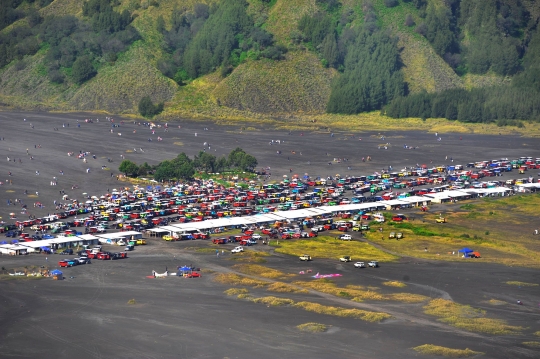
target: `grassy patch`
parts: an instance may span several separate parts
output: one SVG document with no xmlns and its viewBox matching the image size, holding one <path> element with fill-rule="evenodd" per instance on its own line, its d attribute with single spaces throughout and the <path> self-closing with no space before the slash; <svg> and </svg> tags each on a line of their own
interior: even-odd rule
<svg viewBox="0 0 540 359">
<path fill-rule="evenodd" d="M 352 301 L 359 302 L 370 300 L 382 301 L 384 300 L 397 301 L 409 303 L 417 303 L 422 302 L 428 299 L 428 297 L 421 295 L 409 293 L 405 293 L 383 294 L 379 293 L 372 289 L 366 289 L 360 286 L 351 285 L 344 287 L 339 287 L 329 280 L 320 280 L 309 281 L 299 281 L 292 283 L 302 287 L 337 296 L 351 299 Z"/>
<path fill-rule="evenodd" d="M 129 305 L 133 305 L 136 304 L 136 300 L 135 299 L 132 299 L 128 300 L 127 304 Z"/>
<path fill-rule="evenodd" d="M 518 281 L 506 281 L 505 284 L 517 286 L 530 287 L 538 286 L 539 284 L 534 283 L 530 283 Z"/>
<path fill-rule="evenodd" d="M 219 273 L 214 277 L 214 281 L 218 282 L 218 283 L 234 285 L 250 286 L 258 288 L 259 287 L 264 287 L 269 285 L 272 283 L 264 281 L 250 278 L 232 273 Z"/>
<path fill-rule="evenodd" d="M 284 283 L 280 282 L 276 282 L 274 283 L 273 283 L 267 287 L 267 290 L 270 291 L 281 293 L 308 293 L 308 291 L 304 289 L 300 289 L 294 286 Z"/>
<path fill-rule="evenodd" d="M 234 256 L 230 257 L 229 260 L 240 262 L 257 263 L 264 263 L 267 261 L 263 258 L 270 256 L 270 254 L 266 252 L 258 251 L 254 251 L 248 250 L 250 251 L 246 251 L 239 253 L 234 254 Z"/>
<path fill-rule="evenodd" d="M 324 293 L 333 295 L 341 297 L 347 297 L 352 299 L 356 301 L 371 300 L 384 300 L 384 295 L 371 291 L 367 290 L 361 290 L 350 288 L 341 288 L 337 286 L 332 282 L 327 280 L 319 280 L 307 281 L 298 281 L 293 283 L 293 284 L 306 288 L 318 291 Z"/>
<path fill-rule="evenodd" d="M 341 317 L 347 317 L 351 318 L 358 319 L 370 322 L 379 322 L 385 319 L 391 318 L 391 315 L 386 313 L 380 312 L 374 312 L 357 309 L 349 309 L 341 307 L 328 306 L 306 301 L 294 303 L 295 307 L 303 309 L 307 311 L 316 313 L 336 316 Z"/>
<path fill-rule="evenodd" d="M 402 288 L 408 286 L 404 283 L 399 281 L 388 281 L 381 283 L 386 286 L 397 287 Z"/>
<path fill-rule="evenodd" d="M 443 237 L 447 236 L 446 234 L 434 231 L 429 229 L 425 226 L 421 225 L 414 225 L 411 223 L 399 223 L 389 222 L 389 225 L 397 229 L 408 229 L 414 234 L 418 236 L 439 236 Z"/>
<path fill-rule="evenodd" d="M 295 327 L 299 329 L 299 330 L 308 332 L 317 333 L 325 332 L 328 328 L 328 326 L 323 324 L 311 322 L 307 323 L 301 324 Z"/>
<path fill-rule="evenodd" d="M 497 319 L 485 318 L 485 311 L 468 306 L 458 304 L 448 300 L 442 299 L 433 299 L 424 308 L 425 313 L 431 315 L 439 317 L 439 320 L 453 326 L 473 332 L 488 333 L 488 334 L 501 335 L 515 334 L 523 330 L 523 327 L 517 326 L 509 326 L 505 321 Z"/>
<path fill-rule="evenodd" d="M 382 251 L 366 243 L 353 241 L 343 241 L 327 236 L 321 236 L 313 239 L 304 239 L 281 241 L 276 248 L 276 252 L 295 256 L 299 256 L 305 253 L 311 255 L 314 259 L 321 258 L 339 259 L 342 255 L 350 255 L 355 260 L 369 260 L 376 259 L 383 262 L 397 259 L 397 257 Z"/>
<path fill-rule="evenodd" d="M 432 355 L 449 357 L 460 358 L 479 355 L 484 354 L 484 353 L 471 350 L 467 348 L 465 349 L 455 349 L 429 344 L 426 344 L 412 348 L 414 350 L 422 354 L 428 355 Z"/>
<path fill-rule="evenodd" d="M 477 262 L 495 262 L 499 264 L 532 267 L 540 267 L 540 248 L 531 237 L 523 232 L 523 227 L 534 214 L 534 209 L 540 205 L 540 196 L 532 194 L 529 199 L 506 199 L 474 202 L 475 211 L 471 212 L 460 211 L 443 213 L 449 222 L 443 225 L 435 223 L 435 215 L 424 214 L 421 221 L 417 219 L 403 224 L 383 223 L 383 234 L 376 231 L 368 231 L 365 235 L 368 240 L 394 253 L 401 255 L 437 260 L 454 261 L 464 261 L 457 251 L 461 248 L 468 247 L 480 252 L 482 257 L 473 260 Z M 398 240 L 388 240 L 388 231 L 399 231 L 404 233 L 404 239 Z M 489 212 L 498 213 L 505 213 L 504 221 L 494 215 Z M 474 219 L 469 218 L 471 213 L 475 215 Z"/>
<path fill-rule="evenodd" d="M 248 292 L 248 290 L 244 288 L 231 288 L 223 292 L 229 296 L 233 296 L 241 294 L 247 294 Z"/>
<path fill-rule="evenodd" d="M 281 271 L 263 266 L 255 264 L 236 264 L 232 268 L 242 273 L 252 275 L 260 276 L 266 278 L 274 279 L 281 278 L 285 278 L 291 276 Z"/>
<path fill-rule="evenodd" d="M 292 299 L 276 297 L 274 296 L 268 296 L 266 297 L 255 298 L 251 299 L 251 300 L 256 303 L 261 303 L 273 306 L 280 306 L 291 305 L 295 303 Z"/>
<path fill-rule="evenodd" d="M 500 300 L 495 299 L 491 299 L 487 301 L 489 304 L 494 305 L 503 305 L 507 304 L 507 302 Z"/>
<path fill-rule="evenodd" d="M 525 341 L 527 342 L 523 342 L 522 344 L 529 347 L 536 348 L 540 348 L 540 342 L 536 341 Z"/>
</svg>

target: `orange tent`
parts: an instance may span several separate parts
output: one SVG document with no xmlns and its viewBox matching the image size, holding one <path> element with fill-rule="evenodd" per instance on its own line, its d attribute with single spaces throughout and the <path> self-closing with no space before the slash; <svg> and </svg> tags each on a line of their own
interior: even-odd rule
<svg viewBox="0 0 540 359">
<path fill-rule="evenodd" d="M 470 257 L 478 258 L 481 258 L 481 256 L 479 252 L 477 251 L 475 251 L 469 254 Z"/>
</svg>

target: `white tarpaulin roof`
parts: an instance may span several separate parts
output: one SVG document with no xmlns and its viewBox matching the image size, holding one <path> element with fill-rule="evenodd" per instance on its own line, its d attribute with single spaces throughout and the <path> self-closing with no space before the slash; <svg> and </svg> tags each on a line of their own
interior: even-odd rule
<svg viewBox="0 0 540 359">
<path fill-rule="evenodd" d="M 517 184 L 516 186 L 520 187 L 529 188 L 540 188 L 540 183 L 525 183 L 523 184 Z"/>
<path fill-rule="evenodd" d="M 137 236 L 135 237 L 143 235 L 139 232 L 135 231 L 126 231 L 122 232 L 111 233 L 101 234 L 97 234 L 96 236 L 100 238 L 107 239 L 117 239 L 126 237 Z"/>
</svg>

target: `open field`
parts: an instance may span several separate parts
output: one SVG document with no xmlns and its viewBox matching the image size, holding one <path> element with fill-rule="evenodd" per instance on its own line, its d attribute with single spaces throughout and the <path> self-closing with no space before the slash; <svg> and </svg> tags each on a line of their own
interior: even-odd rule
<svg viewBox="0 0 540 359">
<path fill-rule="evenodd" d="M 474 259 L 479 262 L 486 261 L 514 265 L 540 267 L 540 244 L 532 234 L 539 224 L 535 210 L 540 203 L 540 194 L 531 195 L 518 195 L 506 198 L 488 199 L 469 201 L 437 208 L 425 213 L 414 213 L 406 223 L 398 223 L 388 222 L 382 225 L 374 225 L 370 232 L 366 232 L 366 239 L 394 253 L 422 258 L 452 261 L 463 261 L 462 255 L 457 251 L 465 246 L 478 251 L 482 254 L 482 258 Z M 391 232 L 403 232 L 403 238 L 399 240 L 389 239 L 387 235 Z M 435 223 L 435 219 L 441 215 L 447 219 L 447 223 Z M 380 226 L 384 229 L 382 233 L 377 230 Z"/>
<path fill-rule="evenodd" d="M 320 358 L 419 358 L 415 348 L 430 343 L 438 351 L 423 353 L 421 357 L 434 358 L 443 353 L 439 347 L 485 353 L 484 358 L 537 358 L 538 349 L 534 346 L 540 334 L 538 300 L 538 267 L 539 242 L 532 231 L 540 226 L 536 213 L 538 195 L 432 206 L 425 215 L 409 209 L 403 213 L 415 219 L 402 226 L 383 224 L 384 241 L 376 231 L 367 233 L 365 239 L 354 233 L 351 243 L 322 236 L 315 240 L 281 241 L 275 246 L 256 245 L 236 256 L 229 252 L 236 244 L 212 245 L 208 241 L 170 242 L 148 238 L 148 246 L 138 246 L 125 260 L 95 261 L 91 264 L 63 269 L 65 280 L 19 278 L 0 273 L 1 357 L 42 358 L 296 358 L 301 357 Z M 381 132 L 395 145 L 386 151 L 377 151 L 378 131 L 359 133 L 339 132 L 332 138 L 327 133 L 307 130 L 266 129 L 258 122 L 219 126 L 214 123 L 181 121 L 153 135 L 147 129 L 127 121 L 110 134 L 111 124 L 101 115 L 2 112 L 0 151 L 4 157 L 21 158 L 23 163 L 2 161 L 3 173 L 12 172 L 12 184 L 0 186 L 0 217 L 21 211 L 5 204 L 7 199 L 19 198 L 29 205 L 29 212 L 39 217 L 54 212 L 53 201 L 59 199 L 59 190 L 64 190 L 71 198 L 84 199 L 82 193 L 99 194 L 130 183 L 115 180 L 121 155 L 138 163 L 153 163 L 176 156 L 182 150 L 193 157 L 207 140 L 217 155 L 226 154 L 239 145 L 259 160 L 259 166 L 272 167 L 271 182 L 281 179 L 284 174 L 308 172 L 312 175 L 366 174 L 391 165 L 396 167 L 418 163 L 444 164 L 444 156 L 452 156 L 459 163 L 497 157 L 539 156 L 540 142 L 517 136 L 483 136 L 472 133 L 450 133 L 437 143 L 427 127 L 418 132 Z M 61 255 L 0 257 L 5 272 L 54 268 Z M 159 272 L 189 263 L 201 268 L 202 278 L 147 278 L 153 269 Z M 357 268 L 337 260 L 342 255 L 353 255 L 353 261 L 380 260 L 380 268 Z M 481 251 L 482 259 L 463 259 L 449 253 L 465 246 Z M 86 164 L 66 153 L 70 152 L 88 151 L 97 156 Z M 296 255 L 306 250 L 315 259 L 308 263 L 300 262 Z M 386 239 L 389 231 L 402 231 L 405 237 L 399 241 Z M 312 278 L 314 274 L 342 274 L 331 281 Z M 333 157 L 349 158 L 348 164 L 326 164 Z M 404 153 L 400 144 L 418 145 L 420 149 Z M 440 212 L 449 219 L 447 224 L 433 223 Z M 359 159 L 370 153 L 374 161 L 365 164 Z M 83 120 L 91 117 L 102 121 L 87 125 Z M 58 177 L 58 186 L 49 186 L 52 176 Z M 270 140 L 282 139 L 281 145 L 267 145 Z M 44 208 L 33 208 L 35 201 L 43 202 Z M 291 157 L 276 156 L 276 149 Z M 219 257 L 214 254 L 217 248 L 224 251 Z"/>
<path fill-rule="evenodd" d="M 397 260 L 396 256 L 384 252 L 368 244 L 354 241 L 345 241 L 326 236 L 320 236 L 316 238 L 294 240 L 288 241 L 284 240 L 276 242 L 271 242 L 271 244 L 276 246 L 276 252 L 290 255 L 298 257 L 306 253 L 310 254 L 313 257 L 338 259 L 344 255 L 350 255 L 353 261 L 358 261 L 367 260 L 373 258 L 377 258 L 381 261 L 388 261 Z"/>
</svg>

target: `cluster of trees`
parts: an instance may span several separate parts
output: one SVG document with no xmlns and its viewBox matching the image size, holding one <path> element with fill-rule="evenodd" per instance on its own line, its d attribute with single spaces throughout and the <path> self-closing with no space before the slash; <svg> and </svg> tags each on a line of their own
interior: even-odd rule
<svg viewBox="0 0 540 359">
<path fill-rule="evenodd" d="M 246 11 L 249 4 L 244 0 L 225 0 L 211 6 L 201 3 L 196 4 L 193 11 L 186 12 L 178 10 L 174 10 L 171 18 L 172 26 L 168 32 L 165 28 L 165 22 L 162 17 L 158 18 L 156 26 L 164 35 L 164 50 L 168 54 L 158 61 L 158 67 L 163 74 L 181 84 L 186 80 L 195 78 L 214 71 L 221 66 L 224 77 L 236 66 L 248 58 L 253 59 L 258 59 L 262 57 L 277 60 L 281 59 L 286 50 L 283 46 L 275 45 L 272 35 L 259 26 L 255 26 L 253 18 Z"/>
<path fill-rule="evenodd" d="M 416 117 L 427 118 L 444 118 L 471 123 L 500 121 L 501 124 L 507 124 L 506 120 L 540 120 L 540 97 L 537 91 L 532 97 L 529 89 L 502 86 L 494 88 L 482 88 L 470 90 L 460 89 L 454 89 L 432 94 L 422 93 L 397 98 L 384 108 L 388 116 L 396 118 Z"/>
<path fill-rule="evenodd" d="M 394 98 L 406 94 L 406 88 L 401 69 L 401 63 L 397 46 L 397 39 L 390 37 L 387 33 L 380 31 L 371 32 L 364 28 L 359 33 L 345 59 L 345 69 L 342 75 L 337 78 L 332 85 L 332 90 L 326 110 L 331 113 L 339 113 L 352 114 L 379 109 Z"/>
<path fill-rule="evenodd" d="M 50 4 L 53 0 L 0 0 L 0 31 L 16 21 L 22 18 L 36 15 L 38 9 L 42 8 Z M 24 3 L 28 4 L 23 8 L 18 8 Z"/>
<path fill-rule="evenodd" d="M 401 62 L 397 45 L 397 39 L 392 37 L 388 32 L 380 30 L 372 3 L 365 1 L 363 7 L 364 18 L 363 26 L 355 28 L 349 26 L 354 19 L 355 15 L 351 10 L 343 9 L 336 20 L 336 15 L 326 11 L 320 11 L 312 15 L 305 15 L 300 19 L 298 28 L 302 35 L 295 40 L 304 42 L 320 54 L 323 64 L 339 70 L 343 73 L 334 80 L 330 97 L 327 107 L 327 112 L 351 114 L 379 109 L 394 98 L 406 94 L 406 87 L 401 70 Z M 339 9 L 341 4 L 336 1 L 319 0 L 325 8 Z"/>
<path fill-rule="evenodd" d="M 181 153 L 175 158 L 171 160 L 166 160 L 154 166 L 150 166 L 146 162 L 140 166 L 133 162 L 128 160 L 123 160 L 119 167 L 119 171 L 128 176 L 139 176 L 153 173 L 154 179 L 160 181 L 173 179 L 178 180 L 188 180 L 192 179 L 196 171 L 211 173 L 217 173 L 229 170 L 239 170 L 247 172 L 254 172 L 257 165 L 257 161 L 255 157 L 247 153 L 242 148 L 235 148 L 227 157 L 223 156 L 218 158 L 211 154 L 201 150 L 193 159 L 189 158 L 185 153 Z"/>
<path fill-rule="evenodd" d="M 521 70 L 520 61 L 528 42 L 528 36 L 522 36 L 533 29 L 536 25 L 535 21 L 530 21 L 530 16 L 520 0 L 513 1 L 501 0 L 478 1 L 474 0 L 445 0 L 443 4 L 432 2 L 417 2 L 417 6 L 420 10 L 419 14 L 425 20 L 417 25 L 416 31 L 426 37 L 440 56 L 460 74 L 468 72 L 482 74 L 491 71 L 500 75 L 512 75 Z M 467 41 L 460 42 L 466 35 Z"/>
<path fill-rule="evenodd" d="M 0 69 L 15 60 L 21 60 L 27 55 L 34 55 L 40 48 L 47 47 L 46 62 L 48 76 L 51 81 L 57 83 L 63 83 L 67 74 L 71 74 L 71 79 L 76 83 L 82 83 L 93 77 L 97 73 L 96 67 L 101 61 L 112 62 L 116 61 L 118 54 L 123 51 L 132 43 L 140 38 L 139 34 L 130 24 L 132 20 L 131 14 L 126 10 L 120 13 L 113 10 L 114 0 L 89 0 L 83 4 L 83 20 L 71 15 L 57 16 L 53 15 L 43 18 L 35 9 L 27 14 L 27 25 L 19 26 L 7 33 L 0 36 Z M 43 4 L 49 4 L 46 0 Z M 14 2 L 19 0 L 10 0 Z"/>
<path fill-rule="evenodd" d="M 483 88 L 470 90 L 456 89 L 431 94 L 423 93 L 396 98 L 384 108 L 387 115 L 396 118 L 414 117 L 429 118 L 444 118 L 466 122 L 496 122 L 501 125 L 514 123 L 506 120 L 529 120 L 540 121 L 540 61 L 540 32 L 537 28 L 531 35 L 528 43 L 528 47 L 522 62 L 523 72 L 514 77 L 510 85 Z"/>
</svg>

